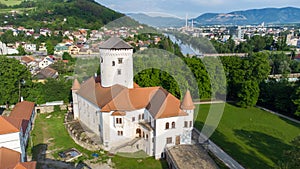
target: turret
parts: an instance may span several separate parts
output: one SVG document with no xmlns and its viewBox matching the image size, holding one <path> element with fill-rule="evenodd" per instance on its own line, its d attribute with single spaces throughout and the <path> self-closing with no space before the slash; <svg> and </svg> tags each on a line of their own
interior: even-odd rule
<svg viewBox="0 0 300 169">
<path fill-rule="evenodd" d="M 78 96 L 76 92 L 80 89 L 80 84 L 78 80 L 76 79 L 75 79 L 72 86 L 71 90 L 72 90 L 73 106 L 74 119 L 78 119 L 79 113 L 78 98 Z"/>
<path fill-rule="evenodd" d="M 188 89 L 183 99 L 180 107 L 181 109 L 186 111 L 188 113 L 194 112 L 195 105 L 194 104 L 189 90 Z"/>
<path fill-rule="evenodd" d="M 124 86 L 128 88 L 133 88 L 133 60 L 132 56 L 133 54 L 133 50 L 132 46 L 131 46 L 121 39 L 116 37 L 112 37 L 100 45 L 100 55 L 101 85 L 104 87 L 110 87 L 116 84 L 118 84 Z"/>
</svg>

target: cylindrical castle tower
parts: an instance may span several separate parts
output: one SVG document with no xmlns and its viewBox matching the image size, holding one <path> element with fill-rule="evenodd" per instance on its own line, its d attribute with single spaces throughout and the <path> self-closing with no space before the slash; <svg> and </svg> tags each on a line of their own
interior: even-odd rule
<svg viewBox="0 0 300 169">
<path fill-rule="evenodd" d="M 128 88 L 133 88 L 133 60 L 132 56 L 133 54 L 133 50 L 132 46 L 131 46 L 121 39 L 116 37 L 111 38 L 100 45 L 100 57 L 101 83 L 102 87 L 110 87 L 116 84 L 118 84 Z"/>
</svg>

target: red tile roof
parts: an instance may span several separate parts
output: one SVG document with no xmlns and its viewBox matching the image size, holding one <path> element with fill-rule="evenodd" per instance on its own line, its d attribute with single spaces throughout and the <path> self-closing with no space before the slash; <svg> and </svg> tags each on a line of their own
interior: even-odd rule
<svg viewBox="0 0 300 169">
<path fill-rule="evenodd" d="M 0 116 L 0 134 L 4 134 L 15 133 L 20 131 L 19 128 L 16 127 L 8 121 L 2 116 Z"/>
<path fill-rule="evenodd" d="M 180 101 L 161 87 L 151 87 L 141 88 L 141 87 L 130 89 L 120 85 L 114 85 L 111 87 L 102 87 L 100 83 L 100 77 L 96 78 L 92 77 L 82 84 L 79 91 L 77 93 L 81 96 L 100 107 L 102 112 L 119 111 L 129 111 L 147 108 L 151 114 L 155 118 L 163 118 L 179 116 L 183 116 L 188 115 L 180 109 Z"/>
<path fill-rule="evenodd" d="M 3 116 L 3 118 L 9 122 L 18 129 L 21 129 L 22 126 L 23 131 L 24 135 L 28 126 L 29 121 L 24 119 L 16 118 L 8 116 L 10 117 L 7 117 Z"/>
<path fill-rule="evenodd" d="M 19 163 L 21 154 L 18 152 L 4 147 L 0 147 L 0 169 L 12 169 Z"/>
<path fill-rule="evenodd" d="M 10 117 L 20 118 L 21 119 L 30 120 L 31 114 L 32 116 L 32 112 L 34 109 L 35 104 L 36 103 L 27 101 L 24 101 L 17 103 L 16 106 L 15 106 L 10 114 Z"/>
<path fill-rule="evenodd" d="M 4 147 L 0 147 L 0 169 L 36 169 L 36 163 L 35 161 L 29 162 L 20 162 L 20 160 L 21 154 L 18 152 Z"/>
<path fill-rule="evenodd" d="M 12 169 L 36 169 L 36 163 L 38 162 L 33 161 L 31 162 L 25 162 L 19 163 Z"/>
<path fill-rule="evenodd" d="M 112 113 L 112 116 L 125 116 L 127 114 L 124 112 L 120 111 L 116 111 Z"/>
</svg>

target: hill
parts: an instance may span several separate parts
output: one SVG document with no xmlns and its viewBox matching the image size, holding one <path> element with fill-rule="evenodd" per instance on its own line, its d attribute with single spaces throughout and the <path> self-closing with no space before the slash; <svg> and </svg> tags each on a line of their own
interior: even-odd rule
<svg viewBox="0 0 300 169">
<path fill-rule="evenodd" d="M 33 1 L 23 1 L 19 4 L 11 6 L 6 6 L 2 4 L 1 8 L 0 17 L 0 26 L 7 25 L 23 26 L 25 27 L 42 28 L 46 27 L 52 29 L 66 29 L 82 27 L 83 28 L 93 29 L 97 29 L 113 20 L 114 20 L 125 15 L 114 11 L 103 6 L 92 0 L 46 0 L 48 1 L 40 0 L 35 0 Z"/>
<path fill-rule="evenodd" d="M 181 27 L 185 25 L 185 20 L 178 18 L 166 16 L 150 16 L 146 14 L 140 13 L 129 13 L 128 16 L 137 21 L 144 24 L 150 25 L 150 26 L 163 28 L 168 27 Z"/>
<path fill-rule="evenodd" d="M 285 8 L 271 8 L 257 9 L 253 9 L 242 11 L 236 11 L 228 13 L 207 13 L 203 14 L 193 20 L 198 24 L 200 25 L 215 24 L 231 24 L 236 25 L 257 24 L 265 23 L 268 24 L 276 24 L 295 23 L 299 23 L 300 21 L 300 8 L 287 7 Z"/>
</svg>

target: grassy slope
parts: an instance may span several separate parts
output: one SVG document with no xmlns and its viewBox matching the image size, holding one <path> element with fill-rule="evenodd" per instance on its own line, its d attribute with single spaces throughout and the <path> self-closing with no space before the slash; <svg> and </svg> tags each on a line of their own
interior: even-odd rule
<svg viewBox="0 0 300 169">
<path fill-rule="evenodd" d="M 0 3 L 4 4 L 8 6 L 11 6 L 20 4 L 22 1 L 23 0 L 0 0 Z"/>
<path fill-rule="evenodd" d="M 251 108 L 245 109 L 226 104 L 224 113 L 216 132 L 212 135 L 212 140 L 221 147 L 235 159 L 247 168 L 273 168 L 281 158 L 284 150 L 287 150 L 291 148 L 290 142 L 297 136 L 300 135 L 300 125 L 281 118 L 256 108 Z M 206 118 L 209 109 L 209 105 L 200 105 L 200 113 L 198 114 L 197 121 L 195 125 L 197 128 L 201 128 Z"/>
<path fill-rule="evenodd" d="M 53 156 L 51 157 L 58 160 L 58 152 L 71 148 L 75 147 L 76 148 L 83 153 L 83 156 L 78 159 L 77 162 L 81 160 L 84 161 L 88 160 L 93 159 L 92 154 L 93 152 L 84 149 L 75 143 L 69 136 L 67 131 L 64 126 L 63 122 L 64 116 L 64 112 L 56 112 L 49 114 L 38 114 L 35 123 L 34 129 L 31 133 L 32 142 L 29 142 L 27 150 L 28 154 L 31 154 L 31 149 L 33 154 L 33 159 L 36 159 L 37 152 L 40 150 L 43 145 L 47 145 L 47 150 L 51 153 L 47 155 L 47 158 Z M 137 169 L 141 168 L 146 169 L 154 169 L 167 168 L 167 165 L 165 161 L 160 161 L 156 160 L 152 157 L 142 159 L 132 158 L 128 158 L 116 156 L 112 160 L 115 164 L 116 168 L 125 169 L 129 166 L 133 169 Z M 96 162 L 106 161 L 108 158 L 107 154 L 102 154 Z M 99 153 L 99 151 L 95 153 Z"/>
</svg>

